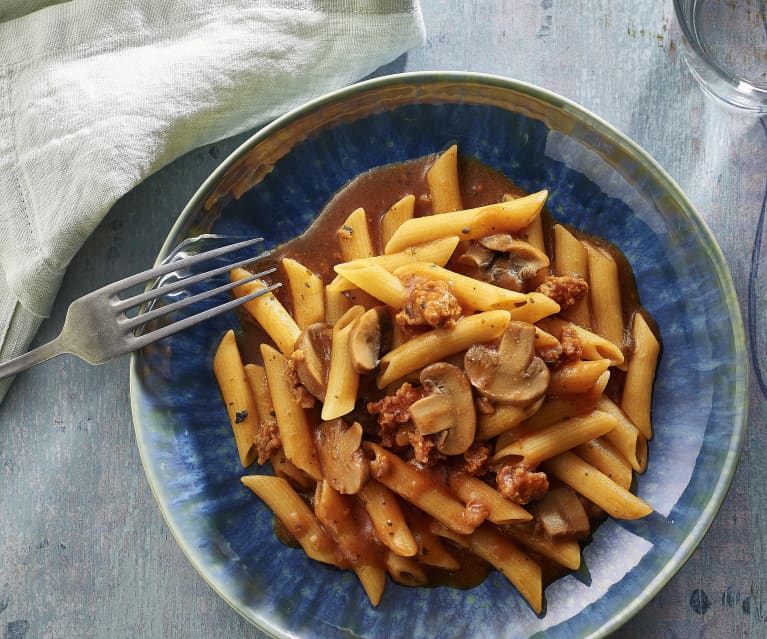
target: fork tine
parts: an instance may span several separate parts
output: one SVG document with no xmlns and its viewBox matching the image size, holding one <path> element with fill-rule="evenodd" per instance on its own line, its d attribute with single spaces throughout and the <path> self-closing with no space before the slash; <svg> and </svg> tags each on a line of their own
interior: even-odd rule
<svg viewBox="0 0 767 639">
<path fill-rule="evenodd" d="M 213 296 L 233 289 L 239 286 L 253 281 L 275 272 L 277 268 L 272 268 L 265 271 L 254 274 L 246 278 L 232 282 L 227 283 L 218 287 L 201 292 L 192 296 L 152 310 L 136 315 L 121 324 L 127 329 L 134 330 L 140 326 L 152 320 L 172 312 Z M 165 287 L 160 287 L 158 290 L 162 291 Z"/>
<path fill-rule="evenodd" d="M 280 287 L 281 283 L 280 282 L 242 297 L 234 299 L 222 305 L 211 308 L 132 339 L 130 343 L 130 350 L 137 350 L 147 345 L 183 330 L 205 320 L 209 319 L 271 292 Z"/>
<path fill-rule="evenodd" d="M 120 299 L 112 305 L 116 312 L 123 312 L 128 310 L 133 307 L 158 298 L 165 294 L 205 280 L 212 278 L 236 268 L 244 266 L 258 259 L 258 256 L 252 256 L 230 264 L 227 264 L 217 268 L 187 277 L 181 277 L 179 280 L 162 285 L 124 299 Z M 274 272 L 275 268 L 264 272 L 264 275 Z"/>
<path fill-rule="evenodd" d="M 221 256 L 233 251 L 251 246 L 263 241 L 263 238 L 252 238 L 247 240 L 210 250 L 191 256 L 170 262 L 127 277 L 104 287 L 99 292 L 110 294 L 115 294 L 147 281 L 157 278 L 179 269 L 186 268 L 215 257 Z"/>
</svg>

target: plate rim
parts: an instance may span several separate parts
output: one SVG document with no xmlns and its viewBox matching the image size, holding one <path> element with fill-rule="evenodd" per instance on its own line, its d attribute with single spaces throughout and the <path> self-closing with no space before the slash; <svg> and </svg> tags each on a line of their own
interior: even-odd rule
<svg viewBox="0 0 767 639">
<path fill-rule="evenodd" d="M 740 459 L 748 430 L 749 378 L 748 354 L 744 327 L 736 290 L 722 250 L 705 220 L 673 178 L 646 150 L 605 120 L 579 104 L 552 91 L 527 82 L 493 74 L 457 71 L 415 71 L 382 76 L 358 82 L 307 101 L 253 132 L 224 159 L 199 186 L 179 214 L 169 231 L 158 253 L 155 264 L 159 264 L 172 250 L 189 217 L 195 213 L 206 195 L 228 170 L 257 144 L 293 121 L 315 110 L 359 93 L 402 83 L 411 84 L 449 82 L 461 84 L 476 83 L 513 91 L 541 100 L 550 106 L 562 109 L 569 115 L 589 124 L 617 146 L 626 149 L 633 160 L 639 160 L 656 182 L 662 183 L 673 197 L 685 219 L 693 225 L 704 245 L 723 296 L 730 303 L 728 315 L 730 332 L 735 354 L 733 365 L 733 427 L 729 441 L 730 445 L 710 497 L 693 527 L 680 543 L 665 565 L 633 601 L 587 636 L 602 637 L 620 628 L 655 598 L 674 575 L 678 573 L 705 537 L 723 503 L 731 485 Z M 204 571 L 184 541 L 161 497 L 158 481 L 149 464 L 149 451 L 138 417 L 140 408 L 136 394 L 139 382 L 137 370 L 139 354 L 134 352 L 130 357 L 129 387 L 132 418 L 138 451 L 149 487 L 162 516 L 176 543 L 199 575 L 227 604 L 248 622 L 267 634 L 279 638 L 291 636 L 262 616 L 256 620 L 212 579 Z"/>
</svg>

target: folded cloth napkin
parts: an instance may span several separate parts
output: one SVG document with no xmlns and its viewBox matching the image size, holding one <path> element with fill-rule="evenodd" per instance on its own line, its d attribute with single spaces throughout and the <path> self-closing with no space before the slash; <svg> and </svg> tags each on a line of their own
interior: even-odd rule
<svg viewBox="0 0 767 639">
<path fill-rule="evenodd" d="M 261 125 L 308 99 L 353 82 L 423 42 L 425 30 L 416 0 L 121 0 L 69 0 L 22 15 L 22 9 L 0 9 L 0 361 L 24 352 L 50 309 L 68 263 L 116 200 L 153 172 L 189 150 Z M 0 381 L 0 401 L 9 385 Z"/>
</svg>

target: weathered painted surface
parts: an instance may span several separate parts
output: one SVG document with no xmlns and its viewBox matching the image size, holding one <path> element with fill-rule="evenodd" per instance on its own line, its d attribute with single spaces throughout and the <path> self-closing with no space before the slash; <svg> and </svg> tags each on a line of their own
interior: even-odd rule
<svg viewBox="0 0 767 639">
<path fill-rule="evenodd" d="M 652 603 L 615 635 L 621 637 L 767 637 L 767 593 L 765 552 L 767 497 L 767 343 L 767 263 L 767 239 L 763 233 L 767 176 L 767 123 L 714 102 L 700 91 L 685 67 L 671 2 L 524 0 L 468 3 L 455 0 L 422 0 L 429 36 L 426 45 L 389 65 L 385 71 L 452 69 L 496 73 L 535 83 L 575 100 L 627 134 L 652 154 L 690 196 L 716 236 L 734 276 L 756 364 L 751 382 L 750 431 L 733 486 L 710 532 L 687 564 Z M 129 407 L 127 358 L 94 369 L 72 358 L 62 357 L 19 377 L 0 410 L 0 637 L 261 637 L 207 586 L 181 553 L 164 524 L 147 485 L 135 445 Z M 69 303 L 84 292 L 150 265 L 177 213 L 204 178 L 243 137 L 193 151 L 125 196 L 115 207 L 71 265 L 50 321 L 45 324 L 37 341 L 53 337 Z"/>
</svg>

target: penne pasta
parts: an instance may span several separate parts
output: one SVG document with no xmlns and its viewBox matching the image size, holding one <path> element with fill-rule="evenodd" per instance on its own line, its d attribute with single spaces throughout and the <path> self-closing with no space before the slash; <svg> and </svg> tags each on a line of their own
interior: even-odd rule
<svg viewBox="0 0 767 639">
<path fill-rule="evenodd" d="M 304 328 L 312 324 L 325 321 L 325 302 L 324 285 L 321 279 L 297 261 L 289 258 L 283 258 L 281 264 L 286 274 L 292 301 L 293 316 L 299 328 Z"/>
<path fill-rule="evenodd" d="M 459 301 L 463 307 L 476 311 L 497 310 L 512 310 L 527 302 L 525 294 L 512 291 L 460 274 L 437 265 L 423 262 L 414 262 L 397 268 L 393 274 L 402 279 L 413 276 L 431 280 L 439 280 L 448 283 L 451 291 Z"/>
<path fill-rule="evenodd" d="M 413 194 L 408 194 L 393 204 L 383 216 L 381 220 L 381 238 L 382 244 L 384 247 L 398 227 L 405 221 L 412 218 L 414 213 L 415 197 Z"/>
<path fill-rule="evenodd" d="M 606 397 L 601 397 L 596 405 L 597 409 L 608 413 L 615 417 L 617 421 L 614 429 L 605 435 L 606 439 L 621 453 L 635 471 L 641 473 L 646 469 L 647 461 L 647 441 L 618 405 Z"/>
<path fill-rule="evenodd" d="M 528 196 L 505 202 L 433 216 L 414 218 L 403 223 L 394 234 L 385 247 L 385 253 L 397 252 L 409 247 L 449 236 L 457 236 L 464 240 L 480 238 L 493 233 L 513 232 L 527 227 L 540 212 L 549 193 L 545 190 Z"/>
<path fill-rule="evenodd" d="M 427 470 L 417 470 L 415 466 L 408 464 L 389 451 L 375 444 L 368 442 L 365 447 L 374 456 L 370 463 L 372 474 L 378 481 L 452 530 L 461 534 L 468 534 L 474 530 L 474 526 L 470 524 L 463 505 L 438 478 Z"/>
<path fill-rule="evenodd" d="M 357 208 L 347 217 L 344 223 L 338 231 L 337 236 L 338 245 L 344 260 L 348 261 L 360 258 L 372 257 L 375 253 L 369 231 L 366 213 L 363 208 Z"/>
<path fill-rule="evenodd" d="M 552 397 L 587 393 L 600 382 L 600 378 L 607 372 L 609 376 L 610 360 L 606 359 L 591 361 L 583 360 L 564 364 L 552 372 L 548 393 Z"/>
<path fill-rule="evenodd" d="M 635 519 L 643 517 L 651 513 L 652 509 L 648 504 L 612 480 L 593 466 L 570 452 L 566 452 L 546 461 L 543 465 L 545 472 L 566 484 L 601 508 L 611 516 L 617 519 Z"/>
<path fill-rule="evenodd" d="M 621 402 L 621 408 L 636 426 L 647 441 L 652 438 L 651 409 L 652 388 L 658 358 L 660 350 L 660 344 L 641 313 L 634 313 L 631 335 L 633 347 L 627 370 Z"/>
<path fill-rule="evenodd" d="M 256 403 L 253 397 L 235 338 L 234 331 L 230 330 L 223 337 L 214 355 L 213 369 L 230 421 L 241 463 L 245 467 L 251 465 L 257 456 L 254 440 L 259 420 Z"/>
<path fill-rule="evenodd" d="M 304 409 L 293 401 L 288 379 L 289 372 L 286 358 L 273 348 L 265 344 L 261 344 L 261 351 L 269 389 L 284 451 L 288 460 L 315 480 L 319 480 L 323 477 L 310 429 L 308 417 Z"/>
<path fill-rule="evenodd" d="M 620 348 L 608 340 L 598 334 L 573 323 L 557 318 L 548 317 L 538 321 L 538 327 L 553 335 L 561 335 L 563 330 L 571 331 L 577 339 L 582 352 L 581 359 L 590 361 L 601 360 L 609 360 L 611 366 L 621 366 L 624 361 L 624 356 Z"/>
<path fill-rule="evenodd" d="M 624 322 L 618 268 L 614 258 L 608 251 L 588 242 L 582 242 L 587 254 L 591 311 L 591 327 L 593 331 L 614 344 L 618 349 L 622 349 L 624 344 Z"/>
<path fill-rule="evenodd" d="M 535 467 L 544 460 L 558 455 L 590 440 L 603 435 L 611 430 L 615 425 L 616 419 L 609 414 L 595 411 L 588 416 L 569 418 L 521 437 L 502 448 L 496 450 L 493 459 L 498 460 L 508 457 L 520 457 L 526 466 Z"/>
<path fill-rule="evenodd" d="M 296 340 L 300 333 L 300 328 L 291 315 L 273 293 L 267 293 L 242 305 L 248 312 L 262 327 L 284 355 L 289 355 L 293 351 Z M 253 281 L 235 288 L 233 292 L 236 297 L 242 297 L 266 287 L 263 282 Z M 241 268 L 236 268 L 231 271 L 231 278 L 232 282 L 249 277 L 251 273 Z"/>
<path fill-rule="evenodd" d="M 399 252 L 366 258 L 361 258 L 336 265 L 342 269 L 366 266 L 379 266 L 391 272 L 404 265 L 415 262 L 433 263 L 442 266 L 446 265 L 457 246 L 460 239 L 456 236 L 438 239 L 424 244 L 411 247 Z M 341 292 L 355 288 L 353 283 L 339 275 L 326 287 L 331 290 Z"/>
<path fill-rule="evenodd" d="M 618 250 L 540 216 L 549 191 L 526 194 L 480 163 L 459 161 L 455 144 L 437 156 L 427 156 L 408 168 L 380 167 L 344 187 L 297 243 L 275 248 L 267 260 L 281 265 L 288 290 L 285 297 L 267 294 L 244 307 L 276 346 L 262 342 L 259 359 L 247 340 L 241 354 L 232 330 L 225 334 L 214 356 L 214 372 L 224 398 L 242 463 L 271 461 L 276 476 L 244 476 L 241 482 L 261 498 L 310 557 L 355 573 L 373 607 L 379 604 L 388 580 L 408 588 L 443 584 L 459 588 L 475 586 L 493 568 L 503 573 L 536 612 L 543 610 L 543 580 L 581 566 L 581 549 L 605 515 L 633 520 L 653 512 L 651 506 L 630 492 L 636 475 L 646 469 L 652 387 L 660 349 Z M 251 272 L 232 269 L 235 296 L 265 287 L 264 282 L 240 283 Z M 252 322 L 242 321 L 243 330 L 268 342 Z M 632 317 L 629 338 L 623 317 Z"/>
<path fill-rule="evenodd" d="M 382 358 L 380 364 L 381 372 L 377 380 L 378 388 L 384 388 L 392 382 L 418 369 L 467 349 L 472 344 L 490 341 L 497 338 L 502 334 L 509 322 L 509 313 L 505 311 L 488 311 L 463 318 L 450 328 L 437 328 L 417 336 L 405 342 L 400 346 L 390 351 Z"/>
<path fill-rule="evenodd" d="M 345 279 L 377 299 L 394 308 L 399 308 L 404 304 L 407 293 L 402 283 L 397 277 L 381 266 L 376 264 L 368 265 L 355 265 L 350 264 L 336 265 L 335 270 Z"/>
<path fill-rule="evenodd" d="M 480 506 L 488 510 L 487 519 L 496 524 L 504 524 L 517 521 L 527 521 L 532 519 L 532 515 L 522 507 L 506 499 L 494 488 L 482 480 L 464 473 L 453 471 L 448 474 L 448 484 L 452 492 L 468 506 Z"/>
<path fill-rule="evenodd" d="M 632 468 L 627 460 L 603 436 L 589 441 L 572 449 L 575 454 L 599 470 L 616 483 L 625 489 L 630 489 L 633 477 Z"/>
<path fill-rule="evenodd" d="M 368 514 L 376 531 L 378 539 L 393 552 L 404 557 L 412 557 L 418 553 L 418 545 L 406 521 L 396 495 L 382 484 L 373 479 L 369 479 L 358 495 Z"/>
<path fill-rule="evenodd" d="M 555 275 L 562 276 L 582 277 L 588 281 L 588 259 L 585 248 L 577 238 L 562 225 L 556 224 L 553 228 L 553 241 L 554 247 L 553 270 Z M 588 293 L 572 306 L 561 313 L 565 318 L 585 328 L 590 327 L 590 315 Z"/>
<path fill-rule="evenodd" d="M 577 570 L 581 563 L 581 552 L 580 545 L 575 539 L 555 539 L 547 536 L 533 526 L 516 524 L 508 526 L 504 529 L 522 546 L 571 570 Z"/>
<path fill-rule="evenodd" d="M 380 602 L 385 586 L 385 572 L 383 564 L 370 550 L 372 541 L 359 533 L 367 527 L 358 523 L 359 513 L 352 512 L 354 502 L 350 497 L 342 495 L 333 489 L 326 480 L 317 482 L 314 498 L 314 512 L 325 530 L 338 546 L 341 555 L 349 561 L 352 569 L 359 579 L 372 604 L 376 606 Z"/>
<path fill-rule="evenodd" d="M 287 480 L 279 477 L 260 475 L 249 475 L 241 478 L 242 483 L 256 494 L 274 513 L 289 533 L 298 542 L 309 557 L 318 561 L 333 565 L 339 565 L 334 542 L 330 539 L 307 504 L 290 485 Z"/>
<path fill-rule="evenodd" d="M 333 326 L 329 372 L 326 392 L 321 414 L 323 420 L 328 421 L 338 418 L 350 412 L 354 407 L 356 401 L 359 382 L 359 374 L 355 369 L 349 355 L 349 344 L 354 322 L 363 314 L 364 310 L 361 306 L 353 306 Z"/>
<path fill-rule="evenodd" d="M 439 214 L 463 209 L 458 176 L 457 163 L 457 145 L 452 145 L 437 158 L 426 174 L 426 179 L 430 194 L 433 214 Z"/>
</svg>

